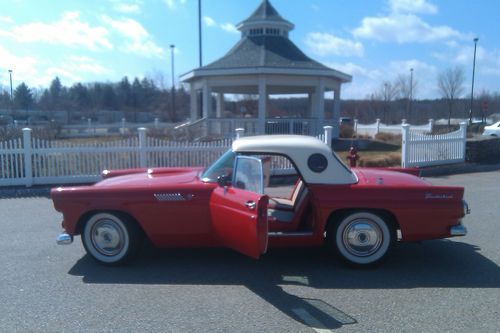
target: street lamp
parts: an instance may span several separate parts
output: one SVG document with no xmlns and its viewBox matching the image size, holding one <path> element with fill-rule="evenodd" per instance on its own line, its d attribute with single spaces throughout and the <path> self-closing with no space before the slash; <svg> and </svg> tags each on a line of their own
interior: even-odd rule
<svg viewBox="0 0 500 333">
<path fill-rule="evenodd" d="M 474 90 L 475 70 L 476 56 L 476 52 L 478 39 L 477 37 L 473 39 L 474 43 L 474 48 L 473 67 L 472 79 L 471 94 L 470 104 L 469 117 L 469 124 L 472 124 L 472 115 Z"/>
<path fill-rule="evenodd" d="M 413 73 L 414 69 L 412 68 L 410 68 L 410 87 L 409 98 L 409 102 L 408 100 L 409 105 L 408 122 L 409 120 L 411 124 L 412 103 L 413 91 Z"/>
<path fill-rule="evenodd" d="M 13 96 L 12 81 L 12 74 L 13 70 L 11 69 L 8 70 L 10 77 L 10 97 L 12 103 L 13 100 Z"/>
<path fill-rule="evenodd" d="M 173 120 L 175 120 L 175 84 L 174 65 L 174 53 L 175 45 L 173 44 L 170 45 L 171 51 L 171 65 L 172 85 L 172 104 L 171 102 L 172 114 Z"/>
<path fill-rule="evenodd" d="M 198 24 L 199 50 L 199 67 L 202 67 L 202 22 L 202 7 L 201 0 L 198 0 Z"/>
</svg>

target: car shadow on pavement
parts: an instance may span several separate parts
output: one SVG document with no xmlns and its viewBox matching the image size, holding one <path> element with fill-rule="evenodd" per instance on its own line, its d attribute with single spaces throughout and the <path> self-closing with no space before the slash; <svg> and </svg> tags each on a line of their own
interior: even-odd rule
<svg viewBox="0 0 500 333">
<path fill-rule="evenodd" d="M 354 269 L 346 267 L 336 260 L 323 248 L 291 249 L 272 249 L 259 260 L 253 260 L 226 249 L 145 249 L 141 256 L 126 266 L 114 267 L 103 267 L 87 256 L 82 257 L 70 270 L 69 274 L 82 277 L 85 283 L 108 284 L 131 284 L 196 285 L 243 285 L 291 318 L 310 327 L 332 329 L 357 322 L 354 318 L 322 300 L 301 298 L 285 291 L 286 286 L 301 285 L 317 289 L 399 289 L 422 288 L 500 288 L 500 270 L 499 266 L 479 253 L 479 248 L 473 245 L 449 240 L 438 240 L 415 244 L 399 244 L 385 263 L 375 269 Z M 312 318 L 318 321 L 307 320 Z"/>
</svg>

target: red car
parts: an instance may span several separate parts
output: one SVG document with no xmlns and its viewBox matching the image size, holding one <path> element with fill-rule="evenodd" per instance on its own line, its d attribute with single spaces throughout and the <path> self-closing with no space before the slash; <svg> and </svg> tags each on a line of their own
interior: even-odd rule
<svg viewBox="0 0 500 333">
<path fill-rule="evenodd" d="M 412 174 L 415 170 L 399 170 L 359 168 L 348 169 L 326 144 L 312 137 L 296 136 L 256 136 L 235 140 L 231 148 L 208 168 L 163 168 L 104 171 L 102 181 L 90 186 L 54 188 L 50 193 L 56 210 L 63 213 L 63 232 L 57 239 L 58 244 L 71 244 L 75 235 L 80 235 L 87 254 L 103 264 L 116 264 L 124 262 L 136 253 L 145 237 L 158 247 L 229 247 L 255 259 L 272 247 L 322 246 L 326 242 L 331 250 L 351 265 L 362 266 L 378 264 L 385 258 L 396 241 L 407 242 L 466 235 L 466 230 L 460 221 L 470 211 L 463 198 L 464 188 L 435 186 Z"/>
</svg>

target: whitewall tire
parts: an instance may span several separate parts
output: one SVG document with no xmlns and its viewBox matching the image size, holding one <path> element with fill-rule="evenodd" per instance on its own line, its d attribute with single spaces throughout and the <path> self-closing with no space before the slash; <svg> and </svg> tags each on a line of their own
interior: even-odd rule
<svg viewBox="0 0 500 333">
<path fill-rule="evenodd" d="M 333 227 L 330 231 L 329 239 L 334 250 L 345 262 L 353 266 L 374 266 L 382 262 L 386 257 L 392 247 L 395 240 L 395 232 L 391 224 L 375 213 L 361 211 L 352 213 L 340 219 Z"/>
<path fill-rule="evenodd" d="M 129 218 L 125 215 L 121 214 L 104 212 L 92 215 L 86 222 L 81 236 L 83 244 L 88 254 L 100 263 L 108 265 L 113 265 L 120 264 L 128 260 L 136 251 L 140 244 L 140 231 L 136 224 Z"/>
</svg>

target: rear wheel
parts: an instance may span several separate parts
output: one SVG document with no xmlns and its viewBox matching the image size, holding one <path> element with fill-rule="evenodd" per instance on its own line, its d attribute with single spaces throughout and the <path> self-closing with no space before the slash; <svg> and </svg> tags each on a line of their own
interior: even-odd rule
<svg viewBox="0 0 500 333">
<path fill-rule="evenodd" d="M 343 217 L 336 223 L 332 224 L 328 232 L 330 245 L 333 247 L 334 252 L 349 265 L 363 267 L 374 266 L 381 263 L 386 257 L 393 245 L 395 240 L 395 231 L 391 224 L 380 216 L 370 212 L 355 212 Z"/>
<path fill-rule="evenodd" d="M 100 263 L 107 265 L 115 265 L 123 263 L 130 259 L 137 251 L 141 244 L 142 234 L 140 229 L 134 221 L 124 214 L 103 212 L 92 215 L 85 224 L 82 235 L 82 242 L 88 254 Z"/>
</svg>

